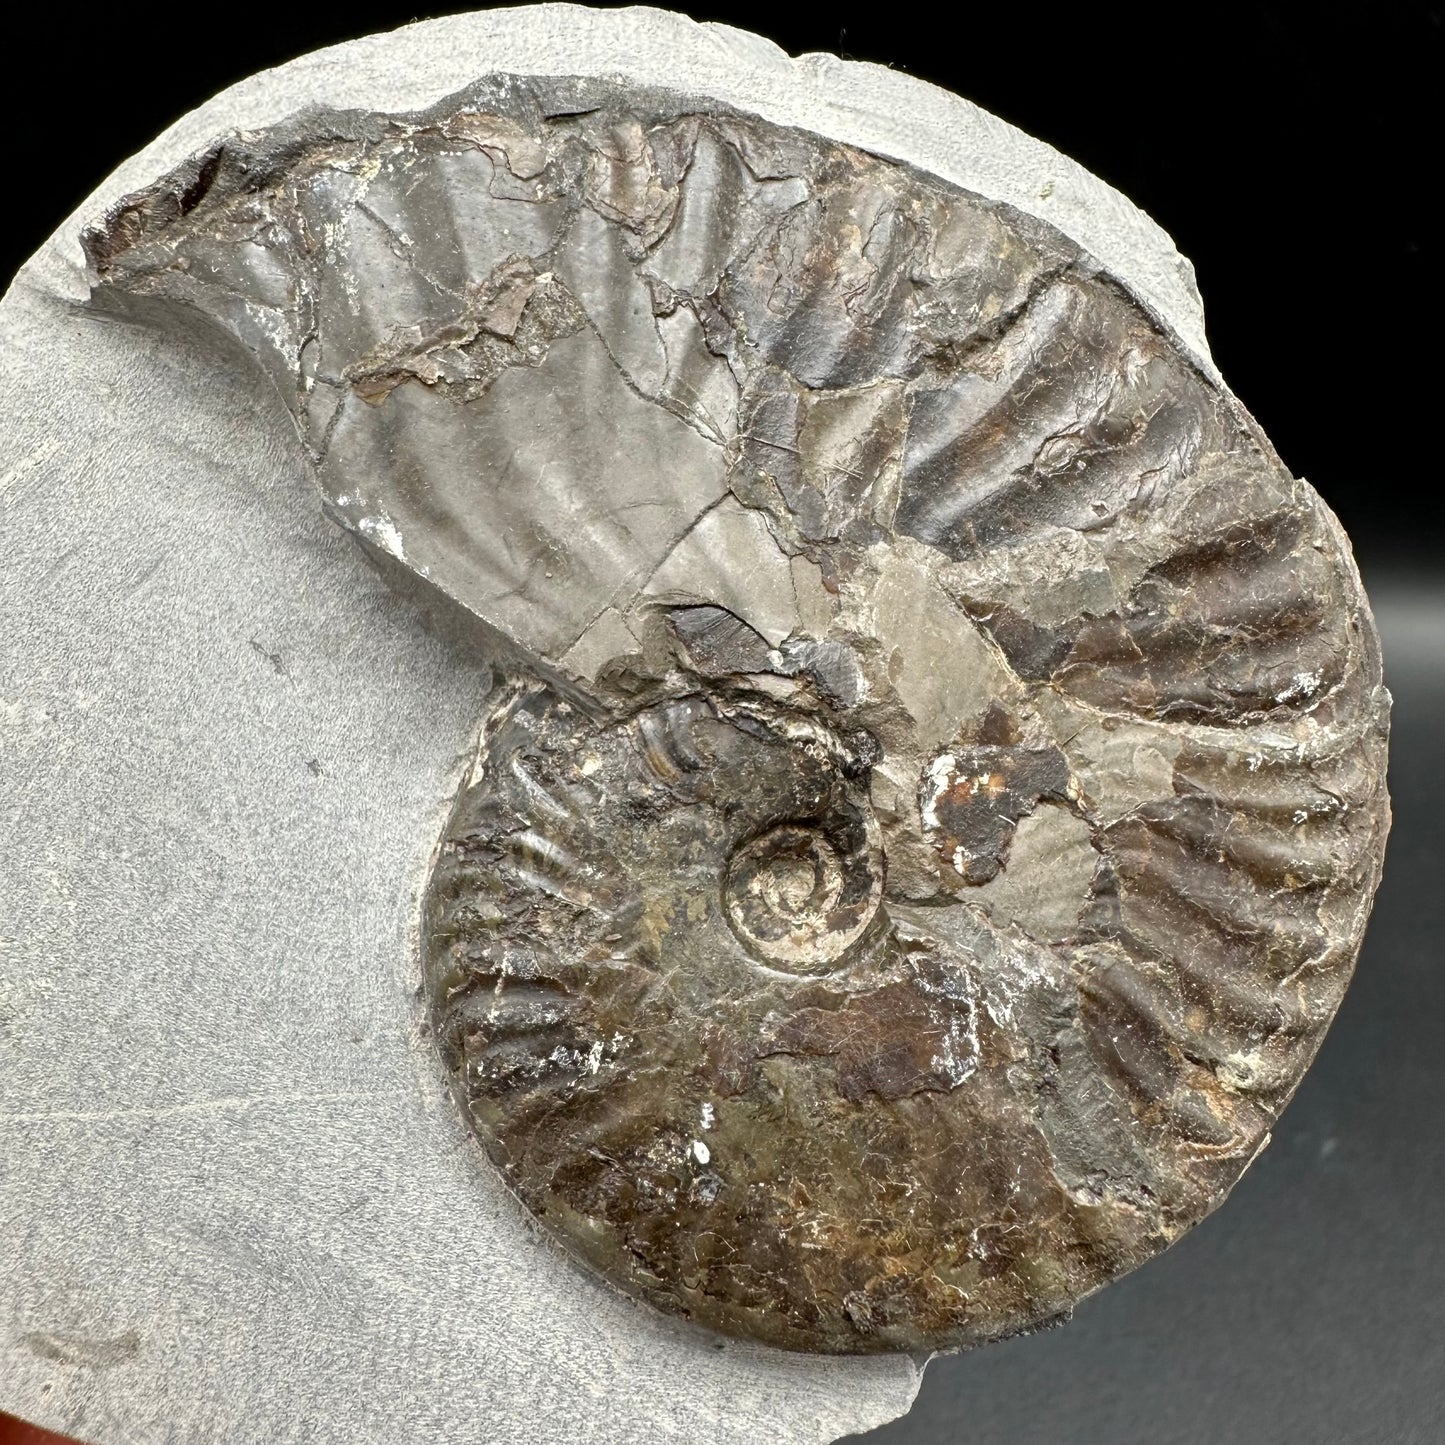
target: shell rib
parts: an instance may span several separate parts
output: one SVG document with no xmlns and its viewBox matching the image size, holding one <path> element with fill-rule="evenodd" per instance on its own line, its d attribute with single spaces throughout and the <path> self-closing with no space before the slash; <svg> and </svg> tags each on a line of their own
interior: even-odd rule
<svg viewBox="0 0 1445 1445">
<path fill-rule="evenodd" d="M 1363 933 L 1388 821 L 1383 775 L 1387 708 L 1375 634 L 1343 536 L 1313 490 L 1286 473 L 1251 419 L 1112 278 L 1056 230 L 900 164 L 681 96 L 590 81 L 495 77 L 422 116 L 330 115 L 229 141 L 119 208 L 88 238 L 100 306 L 200 310 L 254 350 L 290 406 L 329 508 L 399 575 L 458 604 L 504 677 L 436 857 L 420 948 L 438 1050 L 479 1140 L 523 1202 L 612 1283 L 710 1327 L 791 1348 L 837 1352 L 956 1347 L 1035 1327 L 1166 1246 L 1216 1206 L 1262 1147 L 1337 1008 Z"/>
</svg>

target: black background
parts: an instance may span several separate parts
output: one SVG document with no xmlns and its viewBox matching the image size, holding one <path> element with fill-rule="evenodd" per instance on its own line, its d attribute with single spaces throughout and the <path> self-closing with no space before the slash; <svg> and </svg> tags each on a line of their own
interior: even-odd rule
<svg viewBox="0 0 1445 1445">
<path fill-rule="evenodd" d="M 1397 815 L 1385 880 L 1355 983 L 1321 1055 L 1265 1153 L 1222 1211 L 1156 1262 L 1082 1306 L 1069 1327 L 932 1364 L 913 1414 L 864 1438 L 880 1445 L 948 1441 L 968 1445 L 1445 1443 L 1445 1135 L 1439 1116 L 1445 1090 L 1442 836 L 1445 832 L 1445 499 L 1439 459 L 1442 305 L 1439 223 L 1445 4 L 1180 4 L 1054 7 L 996 1 L 987 5 L 696 6 L 687 13 L 765 33 L 789 51 L 827 50 L 896 67 L 959 92 L 1072 156 L 1149 211 L 1195 264 L 1216 363 L 1296 473 L 1313 481 L 1350 530 L 1381 622 L 1397 716 L 1390 774 Z M 9 276 L 108 172 L 177 117 L 239 78 L 323 45 L 461 7 L 254 5 L 241 1 L 209 10 L 132 6 L 90 26 L 69 6 L 32 14 L 5 39 L 28 58 L 8 97 L 7 198 L 0 235 L 0 280 Z"/>
</svg>

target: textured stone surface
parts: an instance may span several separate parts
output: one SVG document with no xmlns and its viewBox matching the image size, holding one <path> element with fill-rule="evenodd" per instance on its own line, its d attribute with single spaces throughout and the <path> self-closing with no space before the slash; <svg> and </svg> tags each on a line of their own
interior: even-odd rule
<svg viewBox="0 0 1445 1445">
<path fill-rule="evenodd" d="M 937 1348 L 986 1341 L 1066 1315 L 1074 1300 L 1161 1249 L 1216 1205 L 1266 1141 L 1336 1007 L 1358 947 L 1387 824 L 1382 778 L 1386 707 L 1373 628 L 1338 529 L 1310 489 L 1286 474 L 1247 416 L 1097 263 L 1048 225 L 896 163 L 664 91 L 500 76 L 411 119 L 336 116 L 226 142 L 114 210 L 88 240 L 105 306 L 140 316 L 179 303 L 214 317 L 263 359 L 287 400 L 335 519 L 476 620 L 475 643 L 506 676 L 439 850 L 423 927 L 431 1023 L 468 1118 L 515 1192 L 571 1247 L 622 1288 L 721 1330 L 797 1349 L 839 1352 Z"/>
</svg>

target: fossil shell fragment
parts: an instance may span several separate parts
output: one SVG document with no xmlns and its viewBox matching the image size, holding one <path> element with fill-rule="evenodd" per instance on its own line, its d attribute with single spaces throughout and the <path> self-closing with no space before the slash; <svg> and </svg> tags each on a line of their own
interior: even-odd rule
<svg viewBox="0 0 1445 1445">
<path fill-rule="evenodd" d="M 848 1352 L 960 1347 L 1037 1326 L 1169 1244 L 1218 1204 L 1264 1144 L 1336 1010 L 1359 946 L 1388 823 L 1383 774 L 1387 708 L 1374 629 L 1340 529 L 1209 370 L 1127 286 L 1051 226 L 902 164 L 685 96 L 597 81 L 496 76 L 420 115 L 312 115 L 303 125 L 235 137 L 119 207 L 88 238 L 100 306 L 200 310 L 254 350 L 287 400 L 331 512 L 399 576 L 455 607 L 504 677 L 439 849 L 423 913 L 422 962 L 435 1040 L 475 1133 L 516 1193 L 571 1249 L 620 1287 L 719 1330 L 797 1349 Z"/>
</svg>

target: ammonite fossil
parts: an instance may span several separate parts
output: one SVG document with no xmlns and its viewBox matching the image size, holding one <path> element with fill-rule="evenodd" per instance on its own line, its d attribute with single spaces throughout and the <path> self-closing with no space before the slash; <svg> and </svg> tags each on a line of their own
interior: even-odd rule
<svg viewBox="0 0 1445 1445">
<path fill-rule="evenodd" d="M 1127 284 L 1046 223 L 902 164 L 687 96 L 611 82 L 499 76 L 409 118 L 333 113 L 228 140 L 113 211 L 88 240 L 103 306 L 198 308 L 256 351 L 287 400 L 331 510 L 397 578 L 434 598 L 494 662 L 499 679 L 431 874 L 420 941 L 430 1025 L 471 1127 L 514 1192 L 569 1248 L 626 1291 L 715 1329 L 796 1349 L 848 1353 L 964 1346 L 1035 1327 L 1166 1246 L 1217 1205 L 1265 1143 L 1341 999 L 1363 931 L 1387 821 L 1383 768 L 1387 708 L 1375 635 L 1342 533 L 1311 488 L 1290 476 L 1241 405 Z"/>
</svg>

